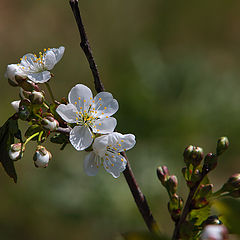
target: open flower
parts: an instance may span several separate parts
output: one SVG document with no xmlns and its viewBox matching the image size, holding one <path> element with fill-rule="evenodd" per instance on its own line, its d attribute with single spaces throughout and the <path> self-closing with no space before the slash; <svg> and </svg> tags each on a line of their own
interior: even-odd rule
<svg viewBox="0 0 240 240">
<path fill-rule="evenodd" d="M 36 83 L 43 83 L 48 81 L 51 77 L 49 70 L 53 69 L 53 68 L 57 62 L 59 62 L 63 55 L 65 48 L 62 46 L 58 48 L 52 48 L 44 49 L 44 52 L 39 52 L 39 57 L 35 54 L 28 53 L 21 58 L 21 62 L 17 64 L 12 64 L 8 65 L 7 70 L 5 74 L 5 77 L 9 78 L 10 80 L 15 81 L 16 74 L 17 75 L 26 78 Z"/>
<path fill-rule="evenodd" d="M 118 109 L 118 104 L 117 100 L 113 99 L 112 94 L 107 92 L 100 92 L 93 98 L 91 90 L 83 84 L 78 84 L 74 87 L 73 87 L 69 93 L 68 98 L 69 104 L 60 104 L 56 110 L 63 120 L 67 122 L 72 124 L 76 124 L 72 130 L 71 129 L 69 140 L 76 150 L 83 150 L 87 148 L 92 144 L 93 138 L 93 133 L 105 134 L 113 132 L 116 126 L 117 122 L 115 118 L 111 117 Z"/>
<path fill-rule="evenodd" d="M 92 176 L 96 175 L 100 166 L 103 165 L 106 171 L 110 173 L 114 178 L 118 178 L 120 175 L 120 173 L 124 171 L 126 167 L 127 161 L 121 154 L 121 152 L 131 149 L 136 143 L 134 134 L 127 134 L 123 135 L 122 133 L 114 132 L 109 134 L 101 136 L 96 138 L 93 144 L 93 150 L 85 157 L 84 164 L 84 169 L 87 175 Z"/>
</svg>

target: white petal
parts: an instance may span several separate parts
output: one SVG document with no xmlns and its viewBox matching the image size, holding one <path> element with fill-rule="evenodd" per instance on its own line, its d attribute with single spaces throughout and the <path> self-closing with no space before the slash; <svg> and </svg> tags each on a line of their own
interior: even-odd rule
<svg viewBox="0 0 240 240">
<path fill-rule="evenodd" d="M 79 111 L 83 112 L 84 110 L 87 111 L 89 107 L 90 102 L 93 96 L 91 90 L 86 86 L 82 84 L 77 84 L 77 85 L 73 87 L 69 93 L 68 98 L 69 102 L 75 105 Z"/>
<path fill-rule="evenodd" d="M 88 153 L 84 160 L 84 169 L 85 173 L 89 176 L 94 176 L 98 173 L 99 167 L 99 166 L 98 162 L 100 163 L 100 161 L 98 161 L 98 160 L 98 156 L 92 151 L 93 152 Z"/>
<path fill-rule="evenodd" d="M 15 110 L 17 113 L 19 110 L 20 100 L 16 101 L 11 102 L 11 105 Z"/>
<path fill-rule="evenodd" d="M 45 69 L 49 70 L 53 69 L 53 68 L 57 62 L 56 59 L 56 57 L 53 51 L 47 51 L 44 56 L 44 65 Z"/>
<path fill-rule="evenodd" d="M 91 144 L 93 140 L 91 131 L 90 130 L 88 127 L 80 126 L 76 126 L 71 130 L 70 134 L 69 139 L 74 148 L 79 151 L 83 150 L 89 147 Z"/>
<path fill-rule="evenodd" d="M 115 118 L 111 117 L 107 118 L 102 119 L 104 118 L 95 121 L 95 125 L 92 128 L 94 133 L 99 133 L 104 134 L 113 132 L 117 124 L 117 120 Z"/>
<path fill-rule="evenodd" d="M 60 116 L 63 120 L 69 123 L 75 123 L 78 121 L 76 120 L 77 114 L 76 115 L 77 110 L 76 107 L 72 104 L 66 104 L 68 105 L 62 104 L 61 104 L 57 107 L 56 111 Z"/>
<path fill-rule="evenodd" d="M 97 111 L 97 116 L 102 117 L 111 116 L 115 113 L 116 113 L 119 107 L 118 104 L 117 100 L 113 98 L 112 94 L 108 92 L 99 92 L 94 98 L 94 102 L 92 107 L 96 109 Z"/>
<path fill-rule="evenodd" d="M 127 162 L 125 158 L 121 155 L 114 154 L 116 155 L 112 155 L 104 156 L 104 160 L 103 164 L 106 171 L 110 173 L 114 178 L 118 178 L 120 175 L 120 173 L 124 171 L 126 167 Z"/>
<path fill-rule="evenodd" d="M 29 53 L 23 56 L 20 64 L 25 67 L 26 67 L 27 71 L 29 67 L 34 67 L 35 69 L 36 64 L 35 62 L 37 58 L 33 54 Z"/>
<path fill-rule="evenodd" d="M 95 153 L 101 157 L 103 157 L 105 154 L 107 150 L 108 143 L 108 139 L 107 135 L 105 135 L 95 138 L 93 145 L 93 149 Z"/>
<path fill-rule="evenodd" d="M 24 77 L 26 77 L 26 75 L 20 68 L 17 64 L 11 64 L 7 66 L 7 71 L 6 69 L 5 77 L 13 81 L 15 81 L 15 76 L 18 75 Z"/>
<path fill-rule="evenodd" d="M 51 77 L 51 75 L 49 71 L 42 71 L 44 72 L 34 73 L 28 73 L 27 77 L 32 81 L 36 83 L 43 83 L 48 81 Z"/>
<path fill-rule="evenodd" d="M 65 49 L 66 48 L 62 46 L 58 48 L 53 48 L 49 50 L 49 52 L 52 51 L 54 53 L 56 61 L 55 64 L 60 61 L 64 53 Z M 48 52 L 47 50 L 46 54 Z"/>
<path fill-rule="evenodd" d="M 132 148 L 133 148 L 136 143 L 135 136 L 132 134 L 127 134 L 123 135 L 123 134 L 117 132 L 113 132 L 113 133 L 107 135 L 108 137 L 108 144 L 113 146 L 113 147 L 117 148 L 118 152 L 126 151 Z"/>
</svg>

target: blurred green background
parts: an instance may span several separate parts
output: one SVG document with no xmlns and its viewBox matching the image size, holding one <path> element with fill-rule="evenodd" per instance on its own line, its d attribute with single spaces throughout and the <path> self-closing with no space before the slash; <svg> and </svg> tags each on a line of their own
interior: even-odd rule
<svg viewBox="0 0 240 240">
<path fill-rule="evenodd" d="M 106 89 L 112 93 L 119 102 L 120 108 L 116 116 L 118 120 L 117 130 L 123 133 L 132 133 L 136 135 L 137 145 L 128 154 L 134 172 L 141 188 L 147 198 L 154 215 L 164 233 L 171 234 L 173 226 L 167 212 L 167 196 L 156 177 L 156 167 L 163 164 L 168 166 L 171 172 L 179 177 L 180 192 L 185 198 L 186 192 L 180 169 L 183 165 L 182 152 L 187 145 L 193 144 L 204 148 L 205 152 L 215 151 L 216 141 L 220 136 L 228 136 L 230 141 L 230 149 L 220 160 L 217 170 L 209 175 L 217 190 L 232 173 L 239 172 L 240 134 L 240 67 L 240 2 L 232 0 L 193 1 L 165 0 L 107 0 L 103 1 L 89 0 L 80 0 L 80 6 L 84 22 L 99 70 Z M 120 234 L 131 231 L 145 231 L 146 227 L 135 205 L 123 175 L 116 180 L 102 169 L 96 177 L 86 177 L 82 167 L 85 153 L 76 152 L 70 144 L 63 152 L 59 152 L 59 147 L 49 143 L 46 147 L 53 153 L 53 159 L 47 169 L 35 169 L 32 159 L 35 144 L 30 142 L 23 159 L 16 163 L 18 175 L 18 184 L 14 184 L 0 168 L 0 239 L 7 240 L 17 239 L 21 240 L 78 239 L 121 239 Z M 66 50 L 63 58 L 53 69 L 55 76 L 50 83 L 58 99 L 67 95 L 70 89 L 79 82 L 94 88 L 91 74 L 86 60 L 79 46 L 79 34 L 68 1 L 50 0 L 35 1 L 25 0 L 1 0 L 0 13 L 0 38 L 1 114 L 0 125 L 14 112 L 9 102 L 18 99 L 18 89 L 9 86 L 4 76 L 7 64 L 18 62 L 20 57 L 29 52 L 38 52 L 48 47 L 66 46 Z"/>
</svg>

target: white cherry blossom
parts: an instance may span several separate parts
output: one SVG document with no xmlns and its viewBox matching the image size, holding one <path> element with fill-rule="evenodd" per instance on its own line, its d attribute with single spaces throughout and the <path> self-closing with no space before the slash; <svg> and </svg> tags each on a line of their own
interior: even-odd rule
<svg viewBox="0 0 240 240">
<path fill-rule="evenodd" d="M 88 148 L 92 144 L 93 138 L 93 133 L 105 134 L 113 132 L 116 126 L 117 122 L 115 118 L 111 117 L 118 109 L 118 104 L 117 100 L 113 98 L 112 94 L 107 92 L 100 92 L 93 98 L 92 92 L 89 88 L 82 84 L 78 84 L 73 87 L 69 93 L 68 98 L 69 104 L 60 104 L 56 110 L 63 120 L 71 124 L 75 125 L 71 131 L 69 139 L 74 148 L 79 151 Z"/>
<path fill-rule="evenodd" d="M 17 64 L 11 64 L 7 66 L 7 70 L 5 74 L 5 77 L 11 79 L 9 80 L 15 81 L 15 77 L 16 75 L 20 76 L 24 78 L 27 78 L 33 82 L 38 83 L 42 83 L 46 82 L 51 78 L 51 74 L 48 70 L 52 70 L 56 63 L 58 63 L 64 54 L 65 48 L 62 46 L 58 48 L 52 48 L 44 49 L 44 52 L 39 52 L 39 56 L 38 58 L 36 54 L 33 54 L 29 53 L 20 58 L 21 62 Z"/>
<path fill-rule="evenodd" d="M 114 132 L 109 134 L 98 137 L 94 140 L 93 146 L 93 151 L 87 154 L 84 161 L 84 169 L 87 175 L 91 176 L 95 176 L 98 172 L 100 166 L 104 166 L 105 170 L 111 174 L 114 178 L 118 178 L 120 175 L 120 173 L 124 171 L 126 167 L 127 161 L 121 154 L 121 152 L 126 151 L 132 148 L 136 143 L 134 134 L 126 134 L 124 135 L 118 132 Z"/>
</svg>

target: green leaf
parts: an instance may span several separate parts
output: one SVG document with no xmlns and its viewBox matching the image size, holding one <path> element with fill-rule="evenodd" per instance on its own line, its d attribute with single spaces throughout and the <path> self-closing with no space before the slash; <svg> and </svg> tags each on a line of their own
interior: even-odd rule
<svg viewBox="0 0 240 240">
<path fill-rule="evenodd" d="M 169 240 L 171 239 L 165 236 L 158 236 L 154 234 L 152 234 L 148 232 L 130 232 L 122 234 L 123 238 L 123 239 L 128 240 Z"/>
<path fill-rule="evenodd" d="M 199 225 L 204 221 L 210 216 L 211 205 L 209 203 L 208 205 L 200 209 L 194 210 L 191 211 L 189 215 L 189 219 L 191 220 L 196 219 L 195 225 Z"/>
<path fill-rule="evenodd" d="M 0 161 L 5 171 L 8 175 L 9 177 L 13 178 L 13 179 L 16 184 L 17 180 L 17 176 L 13 161 L 9 158 L 9 154 L 8 154 L 10 146 L 10 145 L 14 143 L 14 137 L 15 135 L 19 135 L 18 122 L 15 118 L 14 120 L 11 116 L 0 129 Z"/>
</svg>

